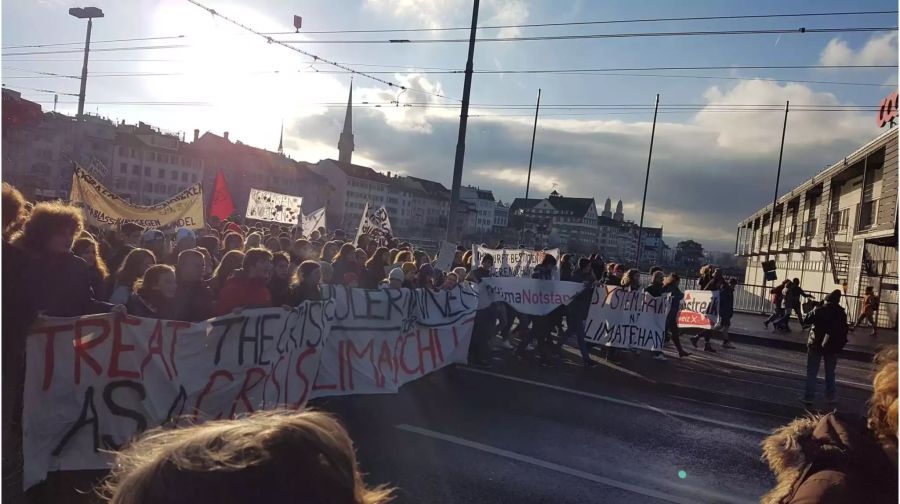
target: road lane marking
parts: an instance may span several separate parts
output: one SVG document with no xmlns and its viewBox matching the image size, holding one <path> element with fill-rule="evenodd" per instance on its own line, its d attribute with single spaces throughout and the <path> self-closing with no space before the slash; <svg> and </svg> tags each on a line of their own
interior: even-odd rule
<svg viewBox="0 0 900 504">
<path fill-rule="evenodd" d="M 687 419 L 733 429 L 737 429 L 765 435 L 771 434 L 770 430 L 762 429 L 740 424 L 712 419 L 692 414 L 679 412 L 656 407 L 647 404 L 639 403 L 564 387 L 482 370 L 460 366 L 458 369 L 474 373 L 486 375 L 517 382 L 569 393 L 604 401 L 654 412 L 667 416 Z"/>
<path fill-rule="evenodd" d="M 693 504 L 698 501 L 698 497 L 704 500 L 712 500 L 718 502 L 757 502 L 753 500 L 746 500 L 738 499 L 733 495 L 727 495 L 703 489 L 677 485 L 666 484 L 674 490 L 683 490 L 696 494 L 690 498 L 674 496 L 670 493 L 656 490 L 587 472 L 518 453 L 424 428 L 406 424 L 394 425 L 399 430 L 443 441 L 509 459 L 561 473 L 597 483 L 668 502 L 679 504 Z"/>
<path fill-rule="evenodd" d="M 754 369 L 782 373 L 794 376 L 805 381 L 806 378 L 805 373 L 801 373 L 785 369 L 767 367 L 744 363 L 736 361 L 732 361 L 721 357 L 714 358 L 705 356 L 695 353 L 700 360 L 710 363 L 722 363 L 729 364 L 747 369 Z M 872 390 L 872 384 L 855 382 L 841 379 L 835 379 L 837 383 L 844 384 L 867 390 Z"/>
</svg>

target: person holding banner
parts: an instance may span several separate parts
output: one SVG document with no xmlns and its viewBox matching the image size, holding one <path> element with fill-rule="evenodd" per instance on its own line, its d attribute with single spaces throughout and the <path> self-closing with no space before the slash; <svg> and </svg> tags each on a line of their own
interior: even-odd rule
<svg viewBox="0 0 900 504">
<path fill-rule="evenodd" d="M 125 314 L 125 306 L 119 304 L 115 305 L 97 300 L 91 287 L 90 270 L 86 262 L 72 252 L 73 241 L 83 228 L 82 213 L 80 209 L 60 202 L 41 202 L 36 205 L 16 242 L 27 254 L 29 265 L 26 269 L 24 288 L 36 311 L 53 316 L 75 317 L 89 314 L 113 312 Z"/>
<path fill-rule="evenodd" d="M 137 317 L 165 319 L 174 320 L 173 308 L 177 285 L 175 270 L 172 266 L 164 264 L 156 264 L 147 269 L 142 278 L 136 285 L 134 294 L 126 305 L 130 314 Z"/>
<path fill-rule="evenodd" d="M 106 265 L 99 253 L 97 241 L 93 237 L 89 237 L 86 234 L 76 240 L 73 246 L 73 253 L 82 258 L 89 266 L 91 286 L 95 294 L 98 299 L 107 299 L 107 281 L 109 273 Z"/>
<path fill-rule="evenodd" d="M 216 268 L 210 281 L 209 285 L 212 290 L 214 298 L 218 298 L 227 281 L 232 274 L 240 268 L 245 254 L 239 250 L 230 250 L 224 255 Z"/>
<path fill-rule="evenodd" d="M 286 252 L 273 252 L 273 265 L 272 274 L 268 284 L 268 288 L 271 294 L 272 300 L 272 306 L 277 307 L 283 306 L 289 304 L 290 296 L 290 259 Z"/>
<path fill-rule="evenodd" d="M 671 305 L 666 320 L 666 331 L 670 336 L 678 352 L 679 358 L 683 358 L 692 355 L 692 354 L 684 350 L 680 340 L 680 331 L 678 327 L 678 315 L 681 307 L 681 303 L 684 298 L 684 294 L 679 287 L 680 277 L 675 273 L 670 273 L 663 283 L 662 293 L 668 293 L 671 297 Z"/>
<path fill-rule="evenodd" d="M 492 364 L 488 356 L 490 352 L 488 343 L 493 336 L 496 329 L 495 325 L 497 319 L 493 303 L 486 308 L 476 311 L 469 350 L 469 361 L 480 367 L 489 368 Z M 494 262 L 492 254 L 483 254 L 481 261 L 481 265 L 470 273 L 469 278 L 476 283 L 480 283 L 482 279 L 491 277 L 491 269 Z"/>
<path fill-rule="evenodd" d="M 345 276 L 348 273 L 352 273 L 358 278 L 360 274 L 360 266 L 357 262 L 356 257 L 356 249 L 352 243 L 346 243 L 341 246 L 339 251 L 332 262 L 333 272 L 333 279 L 335 284 L 339 284 L 346 285 Z"/>
<path fill-rule="evenodd" d="M 267 285 L 272 273 L 272 253 L 262 248 L 255 248 L 247 251 L 243 258 L 242 268 L 234 272 L 220 292 L 219 297 L 213 315 L 218 316 L 249 308 L 268 307 L 272 305 L 272 298 Z"/>
<path fill-rule="evenodd" d="M 362 273 L 362 277 L 360 283 L 361 287 L 367 289 L 376 289 L 385 277 L 385 269 L 389 264 L 389 249 L 385 247 L 378 247 L 372 256 L 365 262 L 365 269 Z"/>
<path fill-rule="evenodd" d="M 212 314 L 213 296 L 211 289 L 203 280 L 206 260 L 203 253 L 197 248 L 180 252 L 176 266 L 176 277 L 177 285 L 175 297 L 173 304 L 173 319 L 182 321 L 195 322 L 206 320 Z"/>
<path fill-rule="evenodd" d="M 558 326 L 566 305 L 560 305 L 547 315 L 530 317 L 533 322 L 532 330 L 529 334 L 537 341 L 541 367 L 548 367 L 552 364 L 550 356 L 553 345 L 551 341 L 551 331 L 553 327 Z M 555 257 L 550 254 L 545 254 L 541 263 L 533 268 L 532 278 L 542 280 L 553 280 L 557 262 Z M 524 338 L 516 350 L 521 354 L 527 347 L 530 338 Z"/>
<path fill-rule="evenodd" d="M 583 256 L 578 263 L 578 269 L 571 273 L 570 281 L 579 282 L 584 285 L 584 290 L 569 304 L 566 314 L 567 330 L 559 339 L 557 346 L 561 348 L 571 335 L 575 334 L 582 359 L 584 368 L 594 367 L 596 363 L 591 360 L 589 351 L 586 341 L 585 321 L 587 317 L 593 293 L 593 287 L 596 281 L 591 268 L 590 260 Z M 560 277 L 562 278 L 562 271 Z"/>
<path fill-rule="evenodd" d="M 141 248 L 134 248 L 127 255 L 116 273 L 113 288 L 109 300 L 112 303 L 121 304 L 126 305 L 134 291 L 134 287 L 136 283 L 152 265 L 156 264 L 156 257 L 151 251 Z"/>
<path fill-rule="evenodd" d="M 297 306 L 306 301 L 317 301 L 322 299 L 320 284 L 322 280 L 322 267 L 318 261 L 308 260 L 300 264 L 295 274 L 291 287 L 291 296 L 289 302 L 290 306 Z"/>
</svg>

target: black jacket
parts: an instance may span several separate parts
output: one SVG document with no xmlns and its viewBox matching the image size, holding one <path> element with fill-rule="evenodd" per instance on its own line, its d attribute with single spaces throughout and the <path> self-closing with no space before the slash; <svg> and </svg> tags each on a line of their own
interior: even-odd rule
<svg viewBox="0 0 900 504">
<path fill-rule="evenodd" d="M 272 297 L 272 306 L 277 307 L 290 304 L 291 293 L 290 284 L 287 279 L 280 279 L 273 276 L 269 282 L 268 287 Z"/>
<path fill-rule="evenodd" d="M 805 324 L 812 325 L 808 341 L 808 346 L 822 352 L 829 353 L 834 353 L 841 348 L 835 349 L 832 342 L 841 339 L 845 342 L 848 329 L 847 315 L 843 307 L 836 303 L 827 302 L 812 310 L 805 318 Z M 827 334 L 830 341 L 823 346 Z"/>
<path fill-rule="evenodd" d="M 213 303 L 213 293 L 207 282 L 187 283 L 179 282 L 177 288 L 173 304 L 172 315 L 174 320 L 193 322 L 197 322 L 205 320 L 212 317 Z"/>
<path fill-rule="evenodd" d="M 301 282 L 291 286 L 290 291 L 290 296 L 288 304 L 291 306 L 296 306 L 306 301 L 314 301 L 323 299 L 319 285 L 305 282 Z"/>
<path fill-rule="evenodd" d="M 568 305 L 567 316 L 583 320 L 587 318 L 588 313 L 593 294 L 593 288 L 594 278 L 591 272 L 585 273 L 578 269 L 571 274 L 571 281 L 576 282 L 580 282 L 584 286 L 584 290 L 575 296 L 574 300 Z"/>
<path fill-rule="evenodd" d="M 24 274 L 24 285 L 34 309 L 51 316 L 74 317 L 92 314 L 109 312 L 113 305 L 97 300 L 91 286 L 90 266 L 82 259 L 72 253 L 56 254 L 38 252 L 32 254 L 28 261 L 29 265 Z"/>
</svg>

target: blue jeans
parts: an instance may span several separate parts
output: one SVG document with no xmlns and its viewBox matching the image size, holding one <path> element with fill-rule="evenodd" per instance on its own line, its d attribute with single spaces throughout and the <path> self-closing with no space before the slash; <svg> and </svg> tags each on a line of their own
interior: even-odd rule
<svg viewBox="0 0 900 504">
<path fill-rule="evenodd" d="M 576 335 L 578 346 L 584 362 L 590 361 L 588 347 L 586 341 L 585 321 L 576 317 L 571 317 L 571 321 L 567 316 L 567 328 L 559 343 L 560 348 L 567 341 L 573 333 Z"/>
<path fill-rule="evenodd" d="M 824 353 L 817 349 L 811 347 L 808 348 L 806 390 L 805 389 L 804 399 L 812 401 L 815 396 L 815 390 L 820 363 L 824 357 L 825 367 L 825 390 L 827 399 L 831 400 L 836 397 L 835 382 L 836 382 L 835 373 L 837 361 L 837 355 L 833 353 Z"/>
</svg>

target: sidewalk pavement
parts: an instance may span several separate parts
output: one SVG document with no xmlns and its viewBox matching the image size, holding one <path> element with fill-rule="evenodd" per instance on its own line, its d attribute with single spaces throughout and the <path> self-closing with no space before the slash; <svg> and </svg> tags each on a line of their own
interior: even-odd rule
<svg viewBox="0 0 900 504">
<path fill-rule="evenodd" d="M 791 320 L 791 333 L 773 332 L 771 324 L 767 330 L 763 324 L 768 316 L 748 313 L 734 313 L 730 333 L 732 341 L 743 343 L 781 348 L 805 352 L 808 333 L 802 330 L 799 324 L 795 319 Z M 897 329 L 879 329 L 876 338 L 871 336 L 871 329 L 867 327 L 861 327 L 854 331 L 849 333 L 847 345 L 841 353 L 841 357 L 857 360 L 870 361 L 872 357 L 881 347 L 892 345 L 896 347 L 898 335 Z"/>
</svg>

